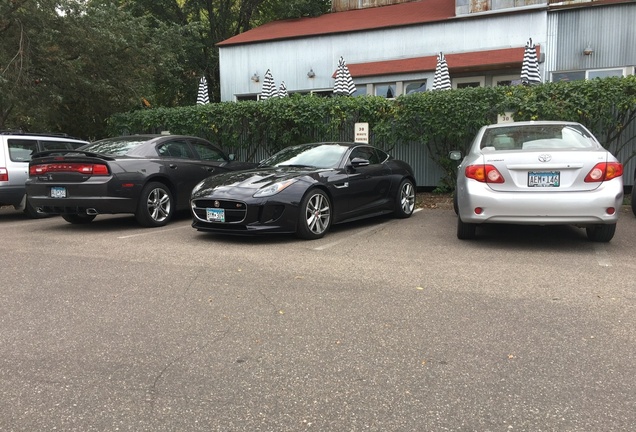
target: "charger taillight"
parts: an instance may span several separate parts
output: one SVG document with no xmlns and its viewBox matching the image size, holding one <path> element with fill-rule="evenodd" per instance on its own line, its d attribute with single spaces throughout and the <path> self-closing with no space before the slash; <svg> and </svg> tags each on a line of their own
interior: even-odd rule
<svg viewBox="0 0 636 432">
<path fill-rule="evenodd" d="M 29 171 L 29 175 L 34 176 L 55 172 L 59 173 L 61 172 L 87 174 L 90 175 L 109 175 L 108 165 L 104 164 L 90 163 L 78 163 L 72 162 L 68 163 L 56 162 L 55 163 L 35 164 L 30 166 Z"/>
</svg>

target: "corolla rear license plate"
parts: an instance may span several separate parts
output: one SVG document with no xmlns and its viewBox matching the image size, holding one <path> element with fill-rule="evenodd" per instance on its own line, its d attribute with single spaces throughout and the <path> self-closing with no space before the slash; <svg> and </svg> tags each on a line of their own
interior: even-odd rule
<svg viewBox="0 0 636 432">
<path fill-rule="evenodd" d="M 206 208 L 206 217 L 208 221 L 213 222 L 225 222 L 225 213 L 224 209 L 214 208 Z"/>
<path fill-rule="evenodd" d="M 528 174 L 528 187 L 560 187 L 560 171 L 529 171 Z"/>
<path fill-rule="evenodd" d="M 67 195 L 65 187 L 51 187 L 50 193 L 50 197 L 53 198 L 66 198 Z"/>
</svg>

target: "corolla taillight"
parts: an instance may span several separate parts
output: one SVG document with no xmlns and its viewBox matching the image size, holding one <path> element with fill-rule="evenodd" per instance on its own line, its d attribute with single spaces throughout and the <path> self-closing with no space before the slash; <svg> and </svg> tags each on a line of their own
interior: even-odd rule
<svg viewBox="0 0 636 432">
<path fill-rule="evenodd" d="M 587 175 L 584 180 L 586 182 L 601 182 L 619 177 L 621 177 L 623 173 L 623 164 L 616 162 L 608 162 L 610 163 L 603 162 L 595 165 L 592 169 Z"/>
<path fill-rule="evenodd" d="M 466 167 L 465 172 L 466 177 L 480 182 L 491 183 L 504 183 L 505 181 L 503 177 L 497 169 L 493 165 L 487 164 L 480 164 L 478 165 L 470 165 Z"/>
<path fill-rule="evenodd" d="M 68 172 L 93 175 L 109 175 L 108 165 L 103 164 L 81 163 L 67 163 L 56 162 L 56 163 L 37 164 L 29 166 L 29 175 L 34 176 L 41 175 L 53 172 Z"/>
</svg>

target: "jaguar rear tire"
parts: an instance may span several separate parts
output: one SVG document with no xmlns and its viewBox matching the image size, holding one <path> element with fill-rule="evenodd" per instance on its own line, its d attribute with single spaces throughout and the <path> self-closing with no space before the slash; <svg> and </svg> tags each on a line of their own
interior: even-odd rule
<svg viewBox="0 0 636 432">
<path fill-rule="evenodd" d="M 404 179 L 400 184 L 396 198 L 396 204 L 395 216 L 398 218 L 408 218 L 414 213 L 416 197 L 415 191 L 415 187 L 412 181 L 408 179 Z"/>
</svg>

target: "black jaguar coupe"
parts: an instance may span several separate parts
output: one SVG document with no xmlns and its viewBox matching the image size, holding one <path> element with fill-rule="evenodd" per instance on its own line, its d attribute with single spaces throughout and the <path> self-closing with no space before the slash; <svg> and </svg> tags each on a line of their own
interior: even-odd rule
<svg viewBox="0 0 636 432">
<path fill-rule="evenodd" d="M 415 209 L 415 179 L 412 168 L 406 163 L 395 159 L 384 151 L 366 144 L 330 142 L 302 144 L 284 149 L 264 161 L 255 169 L 218 175 L 202 181 L 192 191 L 191 204 L 193 219 L 193 228 L 203 231 L 232 234 L 293 233 L 304 239 L 317 239 L 326 235 L 330 225 L 383 214 L 392 213 L 399 218 L 409 218 Z"/>
</svg>

